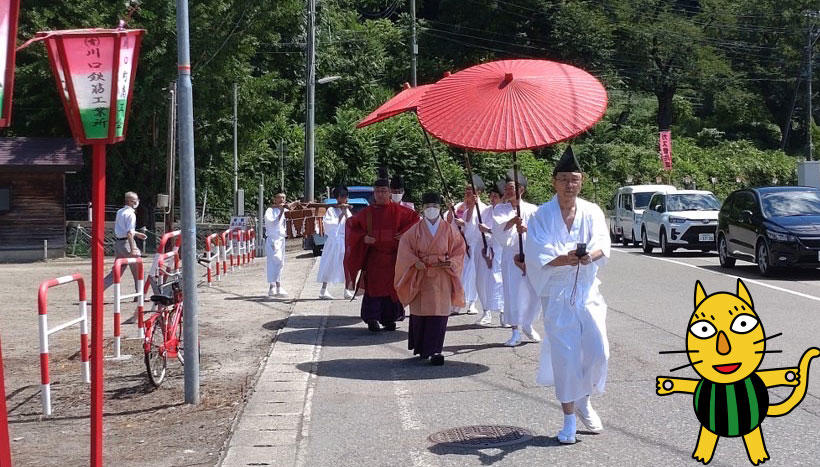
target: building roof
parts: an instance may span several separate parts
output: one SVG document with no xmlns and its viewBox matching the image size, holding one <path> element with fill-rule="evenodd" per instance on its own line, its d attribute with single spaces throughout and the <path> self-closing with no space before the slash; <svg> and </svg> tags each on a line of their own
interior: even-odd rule
<svg viewBox="0 0 820 467">
<path fill-rule="evenodd" d="M 73 139 L 61 138 L 40 138 L 12 137 L 10 138 L 0 138 L 0 170 L 63 171 L 77 171 L 83 166 L 83 153 L 81 148 L 77 146 Z"/>
</svg>

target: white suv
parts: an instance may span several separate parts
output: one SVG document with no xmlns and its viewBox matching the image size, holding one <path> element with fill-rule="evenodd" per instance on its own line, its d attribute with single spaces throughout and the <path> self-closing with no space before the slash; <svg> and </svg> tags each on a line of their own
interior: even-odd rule
<svg viewBox="0 0 820 467">
<path fill-rule="evenodd" d="M 611 238 L 615 241 L 621 241 L 624 246 L 628 246 L 630 241 L 634 246 L 638 246 L 640 239 L 641 215 L 647 207 L 650 199 L 654 193 L 674 191 L 676 187 L 669 185 L 631 185 L 618 188 L 612 200 L 612 210 L 608 219 Z"/>
<path fill-rule="evenodd" d="M 700 250 L 705 252 L 717 249 L 715 244 L 718 215 L 721 204 L 710 191 L 688 190 L 676 190 L 671 192 L 654 194 L 642 216 L 641 233 L 642 244 L 644 253 L 651 253 L 654 246 L 659 246 L 663 254 L 668 256 L 676 249 Z"/>
</svg>

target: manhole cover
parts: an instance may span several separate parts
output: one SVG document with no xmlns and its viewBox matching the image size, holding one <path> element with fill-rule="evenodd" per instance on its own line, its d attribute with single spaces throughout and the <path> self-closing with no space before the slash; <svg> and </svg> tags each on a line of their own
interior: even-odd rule
<svg viewBox="0 0 820 467">
<path fill-rule="evenodd" d="M 429 441 L 435 443 L 445 443 L 474 448 L 481 448 L 498 447 L 525 442 L 533 438 L 533 434 L 528 430 L 523 428 L 512 426 L 490 425 L 475 425 L 448 429 L 433 434 L 428 437 Z"/>
</svg>

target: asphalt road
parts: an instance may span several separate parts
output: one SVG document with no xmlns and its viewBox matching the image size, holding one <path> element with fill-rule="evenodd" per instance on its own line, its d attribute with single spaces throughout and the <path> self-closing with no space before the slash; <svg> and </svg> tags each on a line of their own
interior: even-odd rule
<svg viewBox="0 0 820 467">
<path fill-rule="evenodd" d="M 658 355 L 661 350 L 683 350 L 687 325 L 693 306 L 695 280 L 700 280 L 708 293 L 735 290 L 737 274 L 745 279 L 767 334 L 784 333 L 768 343 L 783 353 L 767 355 L 761 368 L 795 366 L 807 347 L 820 345 L 820 271 L 801 271 L 762 281 L 753 265 L 741 262 L 731 271 L 720 270 L 716 255 L 680 253 L 671 258 L 644 255 L 636 248 L 616 248 L 599 276 L 609 309 L 607 321 L 611 353 L 607 392 L 592 400 L 605 424 L 603 435 L 579 434 L 577 445 L 561 446 L 554 438 L 563 420 L 552 389 L 534 385 L 540 345 L 531 343 L 512 349 L 501 346 L 510 333 L 506 328 L 474 326 L 475 314 L 451 317 L 445 343 L 445 366 L 433 367 L 412 357 L 406 346 L 406 322 L 395 332 L 370 333 L 358 319 L 359 302 L 335 301 L 329 306 L 315 308 L 322 318 L 317 365 L 304 360 L 295 367 L 312 375 L 295 456 L 297 465 L 322 466 L 602 465 L 697 465 L 691 456 L 700 429 L 692 408 L 692 396 L 679 394 L 662 397 L 655 395 L 655 378 L 687 362 L 683 355 Z M 815 359 L 807 397 L 790 415 L 763 421 L 763 433 L 771 459 L 766 465 L 820 465 L 820 363 Z M 428 436 L 441 430 L 476 424 L 511 425 L 529 429 L 536 435 L 530 441 L 505 447 L 476 450 L 429 442 Z M 721 438 L 711 465 L 748 465 L 742 441 L 737 438 Z M 315 345 L 317 330 L 286 326 L 278 337 L 280 343 Z M 780 388 L 770 392 L 774 401 L 784 398 L 790 391 Z M 681 377 L 697 377 L 689 368 L 673 373 Z M 317 287 L 305 287 L 305 295 L 316 292 Z"/>
</svg>

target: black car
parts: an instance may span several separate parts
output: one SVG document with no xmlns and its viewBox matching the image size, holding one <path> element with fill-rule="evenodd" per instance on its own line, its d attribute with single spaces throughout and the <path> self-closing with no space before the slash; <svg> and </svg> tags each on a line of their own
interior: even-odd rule
<svg viewBox="0 0 820 467">
<path fill-rule="evenodd" d="M 820 267 L 820 190 L 809 187 L 764 187 L 739 190 L 731 193 L 723 204 L 719 213 L 717 245 L 721 267 L 732 268 L 737 259 L 756 262 L 762 275 L 769 275 L 778 267 L 802 267 L 815 268 Z"/>
</svg>

